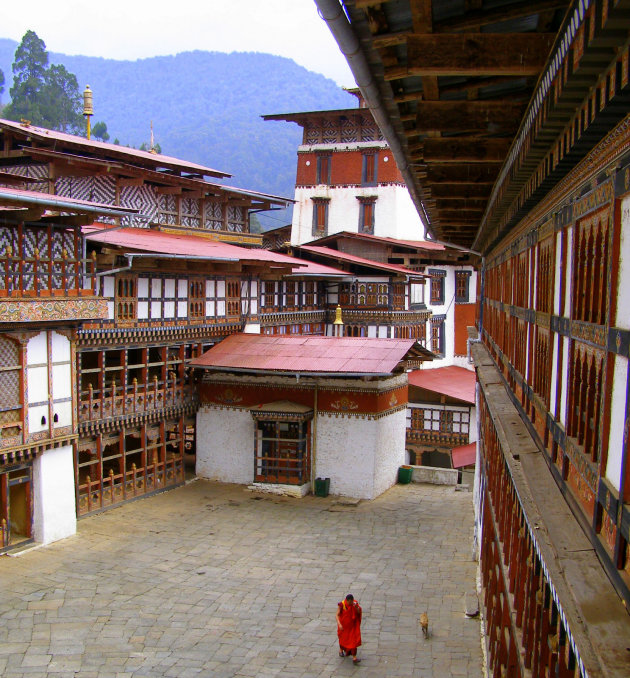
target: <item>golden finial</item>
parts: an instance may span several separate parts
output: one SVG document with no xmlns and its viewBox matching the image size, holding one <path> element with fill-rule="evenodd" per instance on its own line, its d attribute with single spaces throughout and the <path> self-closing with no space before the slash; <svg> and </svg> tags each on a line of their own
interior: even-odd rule
<svg viewBox="0 0 630 678">
<path fill-rule="evenodd" d="M 86 118 L 86 136 L 89 141 L 91 137 L 91 133 L 90 118 L 94 114 L 93 105 L 93 94 L 91 90 L 89 85 L 86 85 L 83 95 L 84 101 L 83 114 Z"/>
<path fill-rule="evenodd" d="M 335 315 L 335 319 L 333 324 L 337 326 L 342 325 L 344 324 L 342 318 L 342 310 L 340 305 L 338 305 L 336 309 Z"/>
</svg>

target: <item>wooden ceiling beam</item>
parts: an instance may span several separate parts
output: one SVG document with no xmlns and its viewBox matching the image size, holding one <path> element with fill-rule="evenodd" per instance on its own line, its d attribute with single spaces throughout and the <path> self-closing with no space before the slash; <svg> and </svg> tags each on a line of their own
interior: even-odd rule
<svg viewBox="0 0 630 678">
<path fill-rule="evenodd" d="M 409 36 L 407 40 L 407 64 L 385 69 L 384 76 L 385 80 L 394 80 L 412 76 L 533 76 L 538 74 L 542 68 L 555 38 L 555 34 L 528 33 L 500 34 L 429 34 Z"/>
<path fill-rule="evenodd" d="M 463 16 L 447 18 L 434 23 L 433 29 L 434 33 L 443 32 L 453 32 L 474 30 L 490 24 L 503 22 L 509 19 L 519 18 L 536 14 L 545 11 L 560 9 L 566 10 L 569 4 L 568 0 L 526 0 L 508 5 L 503 5 L 492 10 L 480 10 L 468 12 Z"/>
<path fill-rule="evenodd" d="M 443 132 L 468 132 L 480 131 L 495 134 L 514 134 L 518 128 L 524 107 L 518 103 L 495 101 L 424 101 L 418 103 L 415 127 L 416 132 L 438 131 Z"/>
<path fill-rule="evenodd" d="M 441 184 L 432 185 L 428 188 L 431 194 L 431 199 L 450 198 L 455 199 L 488 198 L 491 192 L 491 185 L 487 184 L 467 183 L 462 182 L 453 185 Z"/>
<path fill-rule="evenodd" d="M 441 165 L 429 165 L 426 169 L 426 179 L 425 184 L 455 183 L 474 184 L 493 184 L 499 172 L 499 166 L 489 166 L 481 164 L 455 165 L 450 164 L 445 164 Z"/>
<path fill-rule="evenodd" d="M 455 138 L 433 138 L 424 140 L 423 156 L 424 162 L 451 162 L 455 163 L 468 162 L 490 163 L 503 162 L 511 143 L 511 139 L 467 138 L 463 139 Z"/>
<path fill-rule="evenodd" d="M 472 209 L 484 211 L 487 204 L 487 199 L 480 198 L 478 199 L 454 195 L 447 198 L 442 198 L 432 201 L 436 210 L 440 210 L 459 209 L 460 207 L 464 210 Z"/>
</svg>

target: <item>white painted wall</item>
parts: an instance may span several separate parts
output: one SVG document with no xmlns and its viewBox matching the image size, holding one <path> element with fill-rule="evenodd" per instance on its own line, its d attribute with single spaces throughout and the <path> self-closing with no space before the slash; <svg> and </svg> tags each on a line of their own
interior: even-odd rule
<svg viewBox="0 0 630 678">
<path fill-rule="evenodd" d="M 249 409 L 239 410 L 222 409 L 207 405 L 200 408 L 196 416 L 197 428 L 196 473 L 199 477 L 226 482 L 248 484 L 254 481 L 254 442 L 255 424 Z"/>
<path fill-rule="evenodd" d="M 621 217 L 622 223 L 621 228 L 619 266 L 619 281 L 617 289 L 617 310 L 614 325 L 619 328 L 624 329 L 630 329 L 630 196 L 623 199 L 621 206 Z"/>
<path fill-rule="evenodd" d="M 341 417 L 320 413 L 317 424 L 317 447 L 315 469 L 315 477 L 330 478 L 330 493 L 354 498 L 373 499 L 396 483 L 398 466 L 405 463 L 405 411 L 401 410 L 375 420 L 353 417 Z"/>
<path fill-rule="evenodd" d="M 365 186 L 342 186 L 336 187 L 325 185 L 309 187 L 296 187 L 291 236 L 291 245 L 299 245 L 313 240 L 313 204 L 312 197 L 329 198 L 327 235 L 345 231 L 357 233 L 359 229 L 360 205 L 358 198 L 376 196 L 374 219 L 374 235 L 401 239 L 416 240 L 424 239 L 424 227 L 414 206 L 406 186 L 389 184 L 370 187 Z"/>
<path fill-rule="evenodd" d="M 35 541 L 45 544 L 76 534 L 76 518 L 74 472 L 72 447 L 68 446 L 46 450 L 43 454 L 37 456 L 33 463 L 33 534 Z"/>
<path fill-rule="evenodd" d="M 605 477 L 619 492 L 620 486 L 623 446 L 623 434 L 625 422 L 625 409 L 628 367 L 628 359 L 622 356 L 614 355 L 614 369 L 609 440 L 607 459 L 605 471 Z"/>
</svg>

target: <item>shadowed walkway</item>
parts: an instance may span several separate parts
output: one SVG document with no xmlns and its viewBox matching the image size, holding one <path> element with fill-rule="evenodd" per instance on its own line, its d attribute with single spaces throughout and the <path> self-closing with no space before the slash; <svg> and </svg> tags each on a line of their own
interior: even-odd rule
<svg viewBox="0 0 630 678">
<path fill-rule="evenodd" d="M 294 499 L 251 493 L 243 487 L 199 480 L 179 489 L 138 501 L 80 521 L 78 536 L 18 556 L 0 558 L 0 674 L 5 678 L 52 676 L 84 678 L 173 677 L 205 676 L 213 678 L 339 676 L 359 675 L 365 678 L 481 676 L 480 622 L 464 615 L 464 593 L 475 588 L 476 563 L 471 560 L 473 515 L 471 494 L 444 487 L 416 484 L 396 486 L 376 500 L 353 506 L 338 505 L 333 497 Z M 337 602 L 351 591 L 364 609 L 362 660 L 358 668 L 338 657 L 334 616 Z M 431 637 L 424 641 L 417 618 L 425 610 L 430 616 Z"/>
</svg>

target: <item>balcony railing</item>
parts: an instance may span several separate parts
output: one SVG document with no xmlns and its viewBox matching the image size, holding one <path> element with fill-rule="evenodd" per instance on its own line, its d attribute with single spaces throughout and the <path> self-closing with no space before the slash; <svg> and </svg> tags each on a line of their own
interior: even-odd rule
<svg viewBox="0 0 630 678">
<path fill-rule="evenodd" d="M 48 258 L 40 257 L 37 248 L 32 257 L 22 257 L 13 253 L 12 247 L 8 246 L 4 253 L 0 255 L 0 296 L 20 297 L 65 296 L 96 296 L 96 261 L 95 256 L 85 259 L 73 258 L 63 249 L 60 258 Z"/>
<path fill-rule="evenodd" d="M 172 407 L 181 406 L 193 398 L 194 392 L 191 386 L 170 381 L 166 382 L 155 379 L 148 384 L 139 384 L 135 381 L 129 385 L 119 385 L 114 381 L 107 387 L 103 389 L 94 389 L 91 385 L 80 393 L 79 422 L 95 421 L 112 417 L 136 414 Z"/>
</svg>

